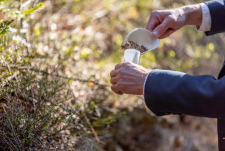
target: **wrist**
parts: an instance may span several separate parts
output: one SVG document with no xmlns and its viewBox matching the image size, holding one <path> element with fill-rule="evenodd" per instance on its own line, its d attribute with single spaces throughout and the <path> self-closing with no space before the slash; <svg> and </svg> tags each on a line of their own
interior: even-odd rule
<svg viewBox="0 0 225 151">
<path fill-rule="evenodd" d="M 191 5 L 185 6 L 181 8 L 184 12 L 186 20 L 185 21 L 185 25 L 199 25 L 199 27 L 202 23 L 202 10 L 200 5 L 198 4 L 194 5 Z"/>
<path fill-rule="evenodd" d="M 141 96 L 143 93 L 143 97 L 145 93 L 145 86 L 148 76 L 152 71 L 152 69 L 148 69 L 150 70 L 147 69 L 147 73 L 145 76 L 145 80 L 144 80 Z"/>
</svg>

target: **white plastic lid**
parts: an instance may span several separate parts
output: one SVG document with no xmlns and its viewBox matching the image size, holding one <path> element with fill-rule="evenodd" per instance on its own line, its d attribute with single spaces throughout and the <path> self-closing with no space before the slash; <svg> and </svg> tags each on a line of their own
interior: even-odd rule
<svg viewBox="0 0 225 151">
<path fill-rule="evenodd" d="M 160 45 L 160 40 L 157 38 L 153 37 L 152 32 L 146 29 L 142 28 L 136 28 L 127 35 L 123 42 L 123 44 L 127 43 L 128 41 L 132 41 L 138 43 L 140 45 L 142 45 L 148 49 L 148 50 L 142 53 L 141 54 L 141 55 L 146 53 L 156 48 Z"/>
</svg>

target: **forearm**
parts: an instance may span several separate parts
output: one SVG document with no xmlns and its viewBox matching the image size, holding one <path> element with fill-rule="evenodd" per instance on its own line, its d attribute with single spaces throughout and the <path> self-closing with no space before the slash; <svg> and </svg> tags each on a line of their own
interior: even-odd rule
<svg viewBox="0 0 225 151">
<path fill-rule="evenodd" d="M 198 76 L 193 76 L 180 72 L 173 71 L 167 70 L 153 70 L 149 75 L 146 82 L 145 87 L 145 96 L 144 94 L 146 104 L 156 115 L 160 116 L 172 113 L 173 114 L 184 114 L 188 115 L 208 117 L 219 118 L 225 118 L 225 97 L 224 93 L 225 87 L 225 77 L 218 80 L 213 77 L 208 75 Z"/>
<path fill-rule="evenodd" d="M 198 4 L 194 5 L 190 5 L 182 7 L 181 6 L 181 10 L 186 14 L 186 20 L 185 25 L 196 25 L 200 26 L 202 23 L 202 10 L 200 5 Z"/>
</svg>

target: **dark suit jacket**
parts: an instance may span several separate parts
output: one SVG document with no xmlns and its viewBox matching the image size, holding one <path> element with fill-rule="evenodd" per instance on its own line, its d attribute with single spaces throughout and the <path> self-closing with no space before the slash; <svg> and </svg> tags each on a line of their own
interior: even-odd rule
<svg viewBox="0 0 225 151">
<path fill-rule="evenodd" d="M 224 63 L 220 73 L 218 79 L 216 79 L 212 76 L 208 75 L 197 76 L 189 75 L 185 73 L 181 72 L 166 70 L 160 70 L 156 69 L 151 72 L 147 77 L 144 91 L 144 95 L 146 104 L 151 111 L 158 116 L 161 116 L 171 114 L 182 114 L 196 116 L 216 118 L 218 119 L 218 131 L 219 151 L 225 151 L 225 132 L 225 67 L 225 63 Z M 211 30 L 205 34 L 210 35 L 225 31 L 225 6 L 224 4 L 225 0 L 217 0 L 205 2 L 208 7 L 210 11 L 212 21 Z"/>
</svg>

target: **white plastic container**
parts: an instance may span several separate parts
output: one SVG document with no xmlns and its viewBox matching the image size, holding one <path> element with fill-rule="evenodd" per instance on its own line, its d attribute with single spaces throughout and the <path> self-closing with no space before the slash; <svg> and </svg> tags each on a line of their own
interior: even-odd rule
<svg viewBox="0 0 225 151">
<path fill-rule="evenodd" d="M 124 52 L 124 62 L 132 62 L 138 64 L 139 64 L 140 58 L 140 51 L 139 51 L 135 49 L 126 49 Z"/>
<path fill-rule="evenodd" d="M 123 43 L 124 44 L 130 41 L 136 42 L 137 44 L 142 45 L 147 48 L 147 51 L 140 53 L 141 52 L 135 49 L 126 49 L 124 53 L 124 61 L 129 61 L 134 63 L 139 64 L 140 56 L 156 48 L 160 45 L 160 40 L 157 38 L 153 37 L 152 32 L 146 29 L 142 28 L 139 28 L 135 29 L 128 34 L 124 40 Z"/>
</svg>

